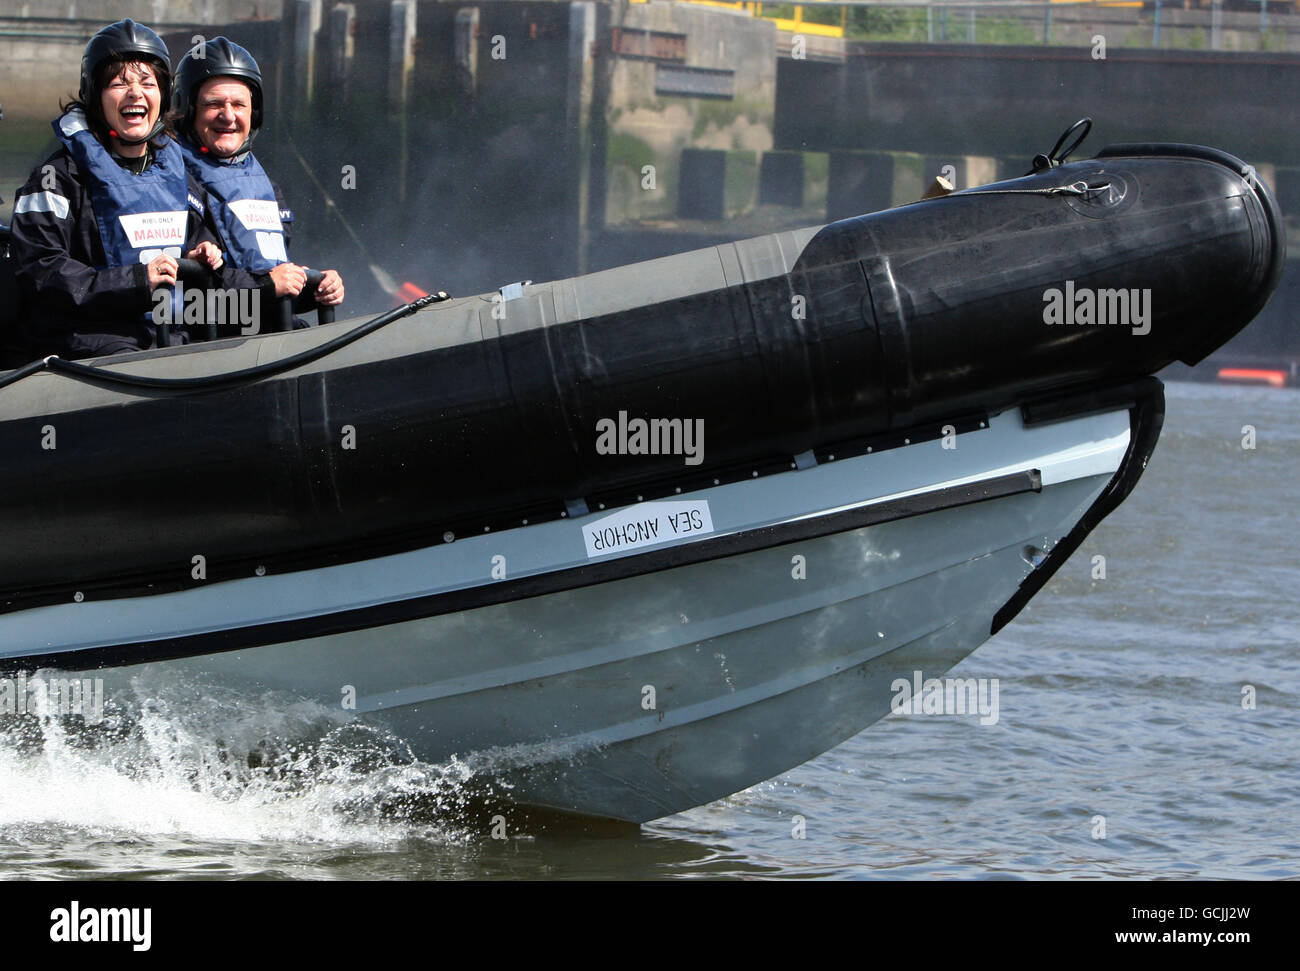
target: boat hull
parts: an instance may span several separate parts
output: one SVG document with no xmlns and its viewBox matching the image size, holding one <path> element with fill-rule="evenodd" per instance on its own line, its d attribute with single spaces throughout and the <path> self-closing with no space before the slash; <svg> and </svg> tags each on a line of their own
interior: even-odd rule
<svg viewBox="0 0 1300 971">
<path fill-rule="evenodd" d="M 970 434 L 902 446 L 681 496 L 680 504 L 708 503 L 712 532 L 606 556 L 590 555 L 584 539 L 609 513 L 537 525 L 390 558 L 149 598 L 46 607 L 0 618 L 6 645 L 65 629 L 97 633 L 70 648 L 58 670 L 102 678 L 108 700 L 143 699 L 176 682 L 311 703 L 339 724 L 357 720 L 389 730 L 425 763 L 458 763 L 520 804 L 638 823 L 709 802 L 786 771 L 862 730 L 889 712 L 896 680 L 939 677 L 988 638 L 997 613 L 1120 474 L 1131 451 L 1130 410 L 1122 408 L 1029 428 L 1019 410 L 1002 414 Z M 531 557 L 550 557 L 533 581 L 595 566 L 622 567 L 626 575 L 464 609 L 449 609 L 458 562 L 489 564 L 494 554 L 524 570 Z M 362 605 L 370 586 L 392 588 L 398 572 L 424 577 L 409 590 L 414 617 L 372 624 Z M 277 603 L 309 604 L 315 588 L 320 614 L 291 619 L 268 612 Z M 181 630 L 190 618 L 189 655 L 171 638 L 145 638 L 146 625 Z M 202 631 L 203 597 L 221 596 L 226 623 Z M 281 632 L 313 621 L 348 629 L 280 640 Z M 224 635 L 227 650 L 203 649 Z M 675 567 L 646 558 L 677 556 Z"/>
<path fill-rule="evenodd" d="M 90 368 L 47 360 L 0 378 L 0 534 L 0 668 L 96 674 L 110 695 L 143 699 L 169 678 L 305 703 L 330 721 L 389 729 L 427 763 L 467 765 L 523 803 L 636 822 L 695 806 L 778 774 L 849 737 L 889 711 L 895 682 L 937 677 L 1013 618 L 1135 484 L 1158 437 L 1163 403 L 1154 373 L 1175 360 L 1196 361 L 1247 324 L 1277 286 L 1286 248 L 1277 202 L 1240 159 L 1196 146 L 1134 144 L 1001 183 L 800 232 L 779 233 L 581 277 L 397 310 L 355 327 L 329 327 L 115 357 Z"/>
</svg>

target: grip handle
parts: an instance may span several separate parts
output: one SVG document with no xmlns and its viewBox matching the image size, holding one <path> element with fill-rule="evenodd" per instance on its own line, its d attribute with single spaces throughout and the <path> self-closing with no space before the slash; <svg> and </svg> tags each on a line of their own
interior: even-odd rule
<svg viewBox="0 0 1300 971">
<path fill-rule="evenodd" d="M 279 299 L 279 320 L 277 326 L 277 332 L 285 332 L 293 329 L 293 308 L 294 298 L 284 297 Z M 306 282 L 302 292 L 310 293 L 313 297 L 323 277 L 323 272 L 315 269 L 306 269 Z M 316 305 L 317 324 L 327 324 L 335 321 L 335 308 Z"/>
</svg>

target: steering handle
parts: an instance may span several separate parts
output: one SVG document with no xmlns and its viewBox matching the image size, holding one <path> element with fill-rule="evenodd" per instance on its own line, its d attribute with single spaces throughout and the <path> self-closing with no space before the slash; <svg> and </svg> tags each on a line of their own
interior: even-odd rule
<svg viewBox="0 0 1300 971">
<path fill-rule="evenodd" d="M 216 275 L 206 264 L 190 259 L 178 259 L 177 282 L 203 289 L 214 289 L 218 283 Z M 293 297 L 279 298 L 279 318 L 276 331 L 288 331 L 293 329 Z M 308 268 L 303 292 L 314 295 L 323 277 L 323 271 Z M 335 308 L 331 306 L 316 306 L 318 324 L 332 323 L 335 319 Z M 169 345 L 169 328 L 167 324 L 160 323 L 155 325 L 157 336 L 157 346 L 162 347 Z M 217 340 L 216 322 L 209 320 L 205 325 L 207 340 Z"/>
<path fill-rule="evenodd" d="M 282 332 L 293 330 L 293 309 L 294 297 L 283 297 L 279 299 L 280 309 L 280 317 L 277 330 Z M 306 281 L 302 292 L 310 294 L 314 297 L 323 276 L 323 271 L 312 269 L 306 269 Z M 335 308 L 331 306 L 322 306 L 317 304 L 316 309 L 318 325 L 333 323 L 335 319 Z"/>
</svg>

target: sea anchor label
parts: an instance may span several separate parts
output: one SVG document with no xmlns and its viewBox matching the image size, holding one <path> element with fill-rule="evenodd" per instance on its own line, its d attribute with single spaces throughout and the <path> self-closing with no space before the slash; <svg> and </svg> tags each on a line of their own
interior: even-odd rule
<svg viewBox="0 0 1300 971">
<path fill-rule="evenodd" d="M 589 558 L 700 535 L 713 533 L 713 526 L 707 500 L 641 503 L 583 526 L 583 534 Z"/>
</svg>

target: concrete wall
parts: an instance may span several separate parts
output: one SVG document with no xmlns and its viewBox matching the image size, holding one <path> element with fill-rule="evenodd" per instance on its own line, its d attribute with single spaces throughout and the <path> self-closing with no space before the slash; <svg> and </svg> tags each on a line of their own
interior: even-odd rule
<svg viewBox="0 0 1300 971">
<path fill-rule="evenodd" d="M 951 8 L 946 15 L 938 6 L 924 23 L 924 11 L 919 12 L 915 40 L 985 43 L 995 39 L 1001 42 L 1034 43 L 1091 48 L 1099 34 L 1109 47 L 1239 51 L 1287 51 L 1300 53 L 1300 18 L 1292 10 L 1284 10 L 1278 0 L 1270 0 L 1267 16 L 1262 24 L 1258 11 L 1222 10 L 1217 19 L 1210 9 L 1181 10 L 1181 0 L 1162 0 L 1157 21 L 1154 4 L 1141 8 L 1107 7 L 1091 4 L 1029 8 L 983 8 L 974 4 L 975 18 L 969 18 L 970 8 Z"/>
<path fill-rule="evenodd" d="M 20 2 L 16 0 L 0 0 L 0 98 L 3 102 L 6 120 L 47 119 L 54 114 L 58 99 L 76 91 L 82 50 L 88 39 L 104 25 L 129 17 L 162 33 L 184 27 L 200 32 L 206 27 L 256 19 L 279 19 L 283 0 L 52 0 L 48 2 Z"/>
<path fill-rule="evenodd" d="M 613 53 L 609 74 L 607 181 L 604 220 L 608 225 L 677 216 L 681 152 L 687 148 L 753 153 L 749 205 L 732 206 L 732 212 L 749 208 L 756 197 L 758 154 L 773 147 L 773 128 L 776 106 L 776 32 L 773 23 L 729 11 L 659 2 L 616 6 L 611 26 L 631 31 L 686 36 L 680 49 L 665 41 L 670 58 Z M 711 78 L 704 72 L 733 72 L 711 76 L 731 91 L 730 97 L 663 93 L 674 81 L 664 73 L 686 67 L 682 80 L 690 83 L 690 70 L 700 71 L 701 88 Z M 734 173 L 747 168 L 733 158 L 726 170 Z M 610 37 L 601 37 L 600 44 L 611 45 Z"/>
<path fill-rule="evenodd" d="M 464 293 L 493 287 L 518 279 L 550 279 L 605 265 L 600 233 L 606 225 L 676 217 L 682 150 L 715 149 L 727 154 L 719 189 L 726 215 L 747 212 L 756 204 L 760 153 L 772 146 L 777 91 L 773 24 L 721 10 L 662 3 L 644 5 L 500 1 L 469 5 L 418 0 L 412 35 L 394 47 L 394 29 L 409 27 L 405 3 L 296 1 L 319 8 L 310 16 L 287 16 L 275 49 L 254 51 L 281 91 L 257 152 L 294 197 L 296 258 L 364 267 L 372 263 L 398 280 Z M 626 38 L 670 35 L 671 50 L 646 47 L 649 56 L 615 52 L 614 28 Z M 383 300 L 369 273 L 356 274 L 358 299 L 377 303 Z M 345 167 L 355 174 L 354 184 L 343 186 Z M 643 166 L 653 166 L 654 177 L 643 184 Z M 679 93 L 698 84 L 700 93 Z"/>
<path fill-rule="evenodd" d="M 380 278 L 459 293 L 476 292 L 521 279 L 550 279 L 582 271 L 583 174 L 598 138 L 583 111 L 592 104 L 592 61 L 598 6 L 585 3 L 526 2 L 444 3 L 433 0 L 357 0 L 351 3 L 301 0 L 272 37 L 250 47 L 269 79 L 267 124 L 255 147 L 267 170 L 281 183 L 295 212 L 293 257 L 312 266 L 348 268 L 349 305 L 367 310 L 389 305 Z M 242 43 L 239 26 L 227 32 Z"/>
<path fill-rule="evenodd" d="M 128 16 L 161 32 L 177 31 L 170 47 L 174 61 L 188 47 L 192 34 L 212 31 L 228 23 L 280 18 L 283 0 L 51 0 L 47 2 L 0 0 L 0 103 L 5 114 L 0 129 L 0 221 L 9 219 L 14 191 L 54 143 L 49 123 L 57 114 L 60 101 L 76 93 L 79 82 L 80 61 L 86 41 L 103 26 Z"/>
<path fill-rule="evenodd" d="M 799 150 L 878 149 L 915 151 L 929 155 L 968 154 L 1024 159 L 1048 149 L 1062 130 L 1080 116 L 1090 115 L 1096 124 L 1084 151 L 1095 150 L 1110 141 L 1194 141 L 1219 147 L 1258 163 L 1288 164 L 1300 148 L 1300 55 L 1108 50 L 1105 60 L 1094 60 L 1089 48 L 850 43 L 844 65 L 782 59 L 778 66 L 777 146 Z"/>
</svg>

